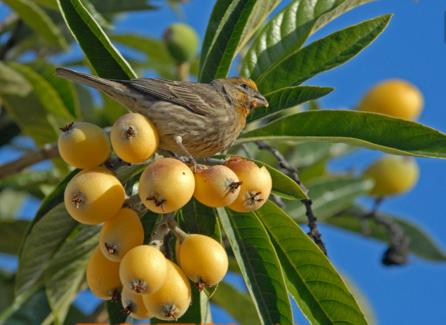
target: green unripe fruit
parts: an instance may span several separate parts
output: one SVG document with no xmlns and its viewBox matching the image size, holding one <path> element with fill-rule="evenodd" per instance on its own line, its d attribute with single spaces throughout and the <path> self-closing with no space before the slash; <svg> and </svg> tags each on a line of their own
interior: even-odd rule
<svg viewBox="0 0 446 325">
<path fill-rule="evenodd" d="M 185 24 L 180 23 L 176 23 L 171 25 L 164 33 L 164 41 L 169 52 L 173 59 L 179 64 L 192 61 L 197 51 L 199 41 L 198 36 L 194 30 L 189 26 Z"/>
<path fill-rule="evenodd" d="M 397 195 L 408 191 L 414 187 L 419 177 L 419 169 L 415 160 L 409 157 L 391 156 L 385 156 L 369 166 L 364 173 L 365 176 L 371 178 L 374 182 L 374 186 L 370 192 L 371 196 L 381 197 L 386 196 Z"/>
</svg>

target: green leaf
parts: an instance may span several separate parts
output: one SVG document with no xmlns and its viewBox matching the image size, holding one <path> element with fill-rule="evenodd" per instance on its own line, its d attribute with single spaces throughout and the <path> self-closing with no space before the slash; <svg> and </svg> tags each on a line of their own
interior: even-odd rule
<svg viewBox="0 0 446 325">
<path fill-rule="evenodd" d="M 250 159 L 260 166 L 265 166 L 268 170 L 271 176 L 272 180 L 272 192 L 277 195 L 283 198 L 291 200 L 300 199 L 308 199 L 308 196 L 305 190 L 291 178 L 279 170 L 263 162 L 258 160 Z"/>
<path fill-rule="evenodd" d="M 26 238 L 20 258 L 15 287 L 16 297 L 19 296 L 29 290 L 39 282 L 45 269 L 50 263 L 52 258 L 59 247 L 76 226 L 77 222 L 68 215 L 66 211 L 63 202 L 55 207 L 41 219 L 35 223 L 29 234 Z"/>
<path fill-rule="evenodd" d="M 63 324 L 71 304 L 76 296 L 80 286 L 84 280 L 85 271 L 90 253 L 98 245 L 98 237 L 100 226 L 96 227 L 83 225 L 78 225 L 64 242 L 57 252 L 51 259 L 50 263 L 44 274 L 44 279 L 47 298 L 53 314 L 56 323 Z"/>
<path fill-rule="evenodd" d="M 65 49 L 69 47 L 60 31 L 48 15 L 38 6 L 33 1 L 27 0 L 4 0 L 4 2 L 16 12 L 24 22 L 48 43 L 48 44 L 58 48 Z"/>
<path fill-rule="evenodd" d="M 296 300 L 300 308 L 312 324 L 367 324 L 364 316 L 353 296 L 340 276 L 327 258 L 317 246 L 287 214 L 271 202 L 267 202 L 264 206 L 255 212 L 268 231 L 277 250 L 279 257 L 288 279 L 288 289 Z"/>
<path fill-rule="evenodd" d="M 107 311 L 109 320 L 109 323 L 115 325 L 119 324 L 126 323 L 127 318 L 128 318 L 126 314 L 122 312 L 122 306 L 121 301 L 110 300 L 105 302 L 107 307 Z"/>
<path fill-rule="evenodd" d="M 315 32 L 329 22 L 337 17 L 353 8 L 365 3 L 370 2 L 370 0 L 329 0 L 299 1 L 293 1 L 267 23 L 256 38 L 253 44 L 246 54 L 243 63 L 241 70 L 241 74 L 256 79 L 270 66 L 277 65 L 284 60 L 291 54 L 296 52 L 302 46 L 309 35 Z"/>
<path fill-rule="evenodd" d="M 25 78 L 19 73 L 5 64 L 0 62 L 0 94 L 3 106 L 5 107 L 9 115 L 20 127 L 25 134 L 31 137 L 39 146 L 57 140 L 58 134 L 48 119 L 45 107 L 40 104 L 40 102 L 32 90 L 31 86 Z M 32 111 L 30 112 L 31 107 Z"/>
<path fill-rule="evenodd" d="M 384 15 L 347 28 L 329 35 L 307 46 L 301 50 L 287 57 L 275 65 L 270 66 L 256 79 L 257 85 L 263 93 L 268 92 L 291 85 L 299 84 L 319 73 L 335 67 L 349 60 L 370 44 L 386 27 L 390 19 L 391 15 Z"/>
<path fill-rule="evenodd" d="M 5 271 L 0 270 L 0 312 L 1 312 L 9 306 L 10 306 L 13 301 L 14 297 L 14 274 L 5 272 Z"/>
<path fill-rule="evenodd" d="M 57 77 L 54 72 L 56 70 L 54 65 L 42 60 L 40 60 L 30 64 L 32 68 L 46 80 L 54 89 L 58 94 L 63 103 L 70 114 L 74 118 L 80 117 L 80 105 L 75 86 L 70 81 Z"/>
<path fill-rule="evenodd" d="M 15 298 L 14 303 L 11 305 L 0 314 L 0 324 L 10 325 L 8 324 L 21 325 L 38 324 L 42 324 L 50 311 L 47 300 L 45 296 L 45 292 L 43 290 L 39 290 L 22 299 L 19 304 L 16 303 L 18 298 Z"/>
<path fill-rule="evenodd" d="M 36 213 L 32 221 L 29 231 L 27 233 L 27 237 L 33 226 L 40 220 L 50 211 L 58 205 L 64 201 L 64 192 L 68 182 L 81 170 L 77 169 L 70 173 L 58 184 L 50 194 L 46 196 L 44 200 L 40 204 L 39 208 Z"/>
<path fill-rule="evenodd" d="M 276 252 L 265 228 L 255 214 L 251 213 L 246 213 L 242 214 L 228 211 L 219 208 L 217 209 L 222 227 L 228 239 L 238 263 L 246 285 L 256 307 L 259 316 L 263 324 L 293 324 L 292 314 L 283 272 Z"/>
<path fill-rule="evenodd" d="M 0 192 L 0 220 L 10 220 L 16 218 L 17 213 L 22 206 L 26 198 L 26 194 L 13 189 L 14 188 L 6 188 Z"/>
<path fill-rule="evenodd" d="M 150 4 L 148 0 L 124 0 L 126 1 L 118 0 L 109 0 L 105 1 L 101 0 L 90 0 L 91 2 L 96 8 L 100 12 L 106 14 L 117 14 L 122 12 L 141 11 L 152 10 L 158 8 L 155 6 Z"/>
<path fill-rule="evenodd" d="M 47 119 L 53 126 L 56 130 L 73 121 L 73 117 L 65 105 L 58 93 L 49 82 L 46 81 L 42 76 L 27 65 L 16 63 L 10 63 L 9 65 L 23 76 L 32 86 L 35 94 L 43 107 L 45 107 Z"/>
<path fill-rule="evenodd" d="M 182 229 L 188 233 L 197 233 L 206 235 L 212 237 L 218 241 L 221 241 L 221 232 L 216 214 L 214 209 L 206 206 L 200 203 L 196 200 L 192 198 L 188 204 L 181 209 L 181 216 L 180 225 Z"/>
<path fill-rule="evenodd" d="M 382 213 L 378 213 L 379 216 L 383 218 L 389 219 L 401 226 L 405 233 L 410 239 L 409 248 L 410 252 L 421 258 L 432 261 L 446 261 L 446 254 L 436 241 L 433 240 L 431 235 L 430 235 L 418 225 L 404 219 L 391 215 Z M 366 210 L 358 207 L 354 207 L 345 211 L 338 215 L 327 218 L 324 222 L 351 232 L 361 235 L 363 235 L 363 216 L 368 213 Z M 367 221 L 367 233 L 366 237 L 388 243 L 388 234 L 386 230 L 383 226 L 377 224 L 372 218 Z"/>
<path fill-rule="evenodd" d="M 0 189 L 8 188 L 17 191 L 22 191 L 30 193 L 34 195 L 38 191 L 40 186 L 49 185 L 53 185 L 57 184 L 60 180 L 60 176 L 52 170 L 28 170 L 0 179 Z M 1 204 L 0 205 L 0 219 L 3 214 Z"/>
<path fill-rule="evenodd" d="M 49 9 L 58 10 L 57 1 L 58 0 L 32 0 L 36 3 L 41 6 L 43 6 Z"/>
<path fill-rule="evenodd" d="M 229 1 L 223 0 L 218 0 L 215 5 L 211 15 L 203 44 L 200 62 L 199 81 L 204 82 L 209 82 L 214 79 L 219 78 L 224 78 L 229 70 L 244 30 L 255 5 L 257 1 L 251 0 L 233 0 Z"/>
<path fill-rule="evenodd" d="M 275 121 L 261 128 L 243 134 L 238 142 L 243 142 L 263 140 L 299 140 L 349 143 L 360 146 L 396 154 L 438 158 L 446 158 L 446 135 L 436 130 L 418 123 L 372 113 L 343 110 L 323 110 L 298 113 Z"/>
<path fill-rule="evenodd" d="M 350 153 L 353 149 L 352 147 L 343 143 L 336 143 L 318 142 L 308 141 L 297 145 L 293 144 L 294 149 L 290 152 L 289 152 L 287 157 L 289 162 L 294 165 L 298 166 L 300 168 L 309 167 L 319 162 Z"/>
<path fill-rule="evenodd" d="M 237 322 L 238 324 L 243 325 L 259 324 L 261 323 L 256 311 L 256 309 L 252 301 L 248 295 L 239 291 L 239 290 L 234 287 L 226 282 L 221 282 L 218 288 L 212 297 L 211 302 L 227 311 Z"/>
<path fill-rule="evenodd" d="M 12 95 L 24 97 L 28 95 L 32 90 L 32 88 L 28 81 L 20 74 L 14 70 L 4 63 L 0 63 L 0 93 L 2 96 L 7 95 Z"/>
<path fill-rule="evenodd" d="M 257 31 L 264 21 L 268 16 L 280 2 L 280 0 L 257 0 L 257 1 L 247 22 L 239 43 L 239 45 L 236 52 L 239 52 L 241 50 Z"/>
<path fill-rule="evenodd" d="M 317 182 L 312 184 L 308 184 L 309 190 L 309 195 L 313 202 L 312 207 L 315 214 L 319 220 L 323 220 L 351 206 L 356 198 L 367 193 L 373 185 L 373 182 L 368 179 L 360 177 L 333 177 L 335 178 L 322 179 Z M 301 202 L 295 201 L 289 201 L 284 203 L 286 204 L 288 213 L 294 217 L 298 222 L 305 222 L 305 207 Z"/>
<path fill-rule="evenodd" d="M 171 57 L 164 43 L 160 40 L 141 35 L 131 34 L 121 34 L 117 35 L 113 35 L 111 39 L 125 46 L 136 50 L 146 55 L 147 58 L 147 62 L 144 67 L 153 70 L 160 75 L 160 77 L 168 79 L 175 79 L 175 61 Z"/>
<path fill-rule="evenodd" d="M 113 45 L 108 37 L 80 0 L 58 0 L 59 7 L 67 25 L 78 42 L 92 66 L 99 76 L 104 78 L 121 79 L 127 79 L 136 78 L 136 75 L 128 63 L 116 49 Z"/>
<path fill-rule="evenodd" d="M 30 222 L 26 220 L 6 220 L 4 221 L 0 221 L 0 253 L 15 255 L 17 254 L 21 243 L 23 239 Z"/>
<path fill-rule="evenodd" d="M 292 87 L 287 87 L 265 94 L 265 95 L 269 103 L 269 108 L 257 108 L 248 116 L 248 121 L 252 121 L 288 108 L 302 104 L 308 101 L 317 99 L 326 95 L 333 91 L 333 88 L 325 87 L 303 86 L 294 86 Z"/>
</svg>

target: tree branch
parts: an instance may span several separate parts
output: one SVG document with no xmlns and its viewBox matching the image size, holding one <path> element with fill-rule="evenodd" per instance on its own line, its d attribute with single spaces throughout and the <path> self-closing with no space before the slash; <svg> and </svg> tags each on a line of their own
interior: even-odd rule
<svg viewBox="0 0 446 325">
<path fill-rule="evenodd" d="M 13 161 L 4 164 L 0 166 L 0 179 L 13 174 L 17 173 L 30 166 L 39 162 L 56 157 L 58 154 L 57 144 L 45 144 L 41 149 L 35 150 L 25 154 L 21 157 Z"/>
<path fill-rule="evenodd" d="M 260 140 L 255 142 L 259 149 L 269 151 L 275 158 L 279 164 L 279 168 L 284 172 L 291 178 L 306 192 L 308 191 L 301 181 L 299 177 L 297 168 L 293 167 L 286 159 L 281 152 L 269 144 Z M 304 199 L 300 201 L 304 204 L 306 211 L 306 216 L 308 221 L 309 231 L 307 234 L 312 238 L 314 242 L 318 245 L 325 255 L 327 255 L 327 251 L 317 224 L 317 219 L 313 211 L 312 206 L 312 199 Z"/>
<path fill-rule="evenodd" d="M 378 210 L 383 201 L 383 197 L 378 197 L 380 198 L 376 198 L 373 206 L 369 213 L 364 216 L 364 219 L 373 219 L 376 223 L 385 227 L 389 235 L 389 240 L 388 247 L 384 253 L 382 259 L 382 263 L 387 266 L 394 265 L 402 265 L 407 264 L 410 239 L 409 239 L 400 225 L 393 220 L 385 217 L 385 216 L 378 214 Z"/>
</svg>

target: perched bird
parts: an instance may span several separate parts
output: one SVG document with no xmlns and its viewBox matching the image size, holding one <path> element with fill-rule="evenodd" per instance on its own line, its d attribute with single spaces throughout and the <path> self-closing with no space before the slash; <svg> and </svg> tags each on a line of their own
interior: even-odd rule
<svg viewBox="0 0 446 325">
<path fill-rule="evenodd" d="M 141 78 L 130 80 L 111 80 L 77 72 L 64 68 L 56 68 L 56 74 L 61 77 L 88 85 L 105 93 L 134 112 L 143 114 L 153 122 L 158 130 L 160 142 L 160 149 L 166 150 L 178 155 L 199 158 L 209 157 L 230 147 L 235 141 L 246 124 L 246 119 L 251 110 L 260 106 L 268 106 L 267 100 L 259 92 L 255 83 L 249 79 L 238 77 L 214 80 L 208 84 L 185 81 L 176 81 L 148 78 Z"/>
</svg>

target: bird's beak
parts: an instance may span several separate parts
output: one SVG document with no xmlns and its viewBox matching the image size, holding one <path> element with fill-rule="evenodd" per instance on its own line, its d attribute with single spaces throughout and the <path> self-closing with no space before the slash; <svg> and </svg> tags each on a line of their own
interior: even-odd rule
<svg viewBox="0 0 446 325">
<path fill-rule="evenodd" d="M 251 104 L 252 108 L 261 107 L 268 107 L 269 105 L 269 104 L 266 98 L 260 94 L 256 94 Z"/>
</svg>

